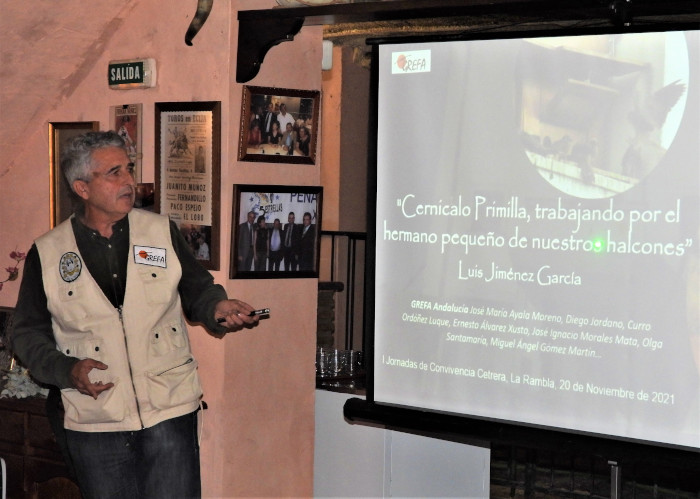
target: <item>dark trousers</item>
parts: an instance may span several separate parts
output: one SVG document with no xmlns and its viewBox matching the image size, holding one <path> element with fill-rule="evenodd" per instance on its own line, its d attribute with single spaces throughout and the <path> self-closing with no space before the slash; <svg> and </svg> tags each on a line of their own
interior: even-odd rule
<svg viewBox="0 0 700 499">
<path fill-rule="evenodd" d="M 252 267 L 254 251 L 252 246 L 250 246 L 246 254 L 243 259 L 244 260 L 239 261 L 239 266 L 238 270 L 243 271 L 251 271 Z"/>
<path fill-rule="evenodd" d="M 283 257 L 283 253 L 281 249 L 276 251 L 271 251 L 268 260 L 268 271 L 279 271 L 281 263 Z"/>
<path fill-rule="evenodd" d="M 201 497 L 201 489 L 198 436 L 197 431 L 197 411 L 187 415 L 167 420 L 152 427 L 137 431 L 117 432 L 82 432 L 66 430 L 68 447 L 84 499 L 99 498 L 162 499 Z"/>
<path fill-rule="evenodd" d="M 256 252 L 256 257 L 254 265 L 254 271 L 265 271 L 267 266 L 267 251 Z"/>
<path fill-rule="evenodd" d="M 289 247 L 284 247 L 284 265 L 286 271 L 294 271 L 298 270 L 298 256 L 294 249 Z"/>
</svg>

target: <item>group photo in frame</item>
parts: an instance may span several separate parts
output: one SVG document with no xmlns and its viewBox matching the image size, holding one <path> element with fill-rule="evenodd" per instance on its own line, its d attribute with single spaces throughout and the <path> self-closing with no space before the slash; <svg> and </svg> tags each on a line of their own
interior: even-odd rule
<svg viewBox="0 0 700 499">
<path fill-rule="evenodd" d="M 203 102 L 169 102 L 155 103 L 155 184 L 154 211 L 168 216 L 179 228 L 200 263 L 209 270 L 218 270 L 220 265 L 219 251 L 220 241 L 221 119 L 221 101 Z"/>
<path fill-rule="evenodd" d="M 238 159 L 242 161 L 251 161 L 304 164 L 315 164 L 318 127 L 320 92 L 314 91 L 248 86 L 243 86 L 239 150 Z"/>
<path fill-rule="evenodd" d="M 75 137 L 91 131 L 99 131 L 99 121 L 88 121 L 86 122 L 49 122 L 48 137 L 49 142 L 50 202 L 50 222 L 52 228 L 69 218 L 79 204 L 79 198 L 73 192 L 61 169 L 60 162 L 61 152 L 68 144 Z"/>
<path fill-rule="evenodd" d="M 319 273 L 319 256 L 321 225 L 322 186 L 292 186 L 239 184 L 233 187 L 233 207 L 232 216 L 230 278 L 317 278 Z"/>
</svg>

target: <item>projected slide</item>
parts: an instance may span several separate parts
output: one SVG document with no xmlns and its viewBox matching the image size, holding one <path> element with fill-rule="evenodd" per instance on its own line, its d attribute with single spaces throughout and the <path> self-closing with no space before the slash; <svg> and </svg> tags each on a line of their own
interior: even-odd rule
<svg viewBox="0 0 700 499">
<path fill-rule="evenodd" d="M 697 32 L 665 32 L 526 39 L 454 41 L 379 45 L 377 169 L 374 397 L 376 402 L 693 448 L 700 447 L 700 88 L 700 38 Z"/>
</svg>

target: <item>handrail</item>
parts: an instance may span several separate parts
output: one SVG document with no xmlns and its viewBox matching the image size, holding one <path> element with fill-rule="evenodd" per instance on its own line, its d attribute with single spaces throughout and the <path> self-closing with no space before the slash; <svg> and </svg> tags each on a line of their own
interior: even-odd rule
<svg viewBox="0 0 700 499">
<path fill-rule="evenodd" d="M 345 349 L 349 350 L 353 349 L 356 304 L 355 299 L 357 275 L 360 271 L 364 274 L 364 261 L 359 260 L 357 245 L 359 241 L 366 241 L 366 233 L 362 232 L 342 231 L 321 231 L 321 238 L 331 239 L 330 258 L 330 282 L 342 282 L 345 293 Z M 345 250 L 345 262 L 338 262 L 337 258 L 343 249 Z M 336 276 L 336 271 L 345 271 L 344 280 Z M 339 239 L 346 239 L 345 248 L 338 246 Z M 364 335 L 364 323 L 361 329 Z"/>
</svg>

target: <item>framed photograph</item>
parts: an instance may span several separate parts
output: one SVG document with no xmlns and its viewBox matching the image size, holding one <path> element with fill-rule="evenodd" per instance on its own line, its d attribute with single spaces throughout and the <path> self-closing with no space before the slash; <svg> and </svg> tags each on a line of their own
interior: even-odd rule
<svg viewBox="0 0 700 499">
<path fill-rule="evenodd" d="M 88 122 L 49 122 L 49 141 L 50 183 L 50 223 L 52 228 L 69 218 L 79 200 L 70 187 L 60 167 L 60 158 L 61 152 L 71 139 L 86 132 L 99 130 L 99 121 L 90 121 Z"/>
<path fill-rule="evenodd" d="M 230 278 L 318 278 L 322 198 L 322 187 L 263 185 L 234 185 L 233 198 L 232 235 Z"/>
<path fill-rule="evenodd" d="M 243 92 L 238 160 L 303 164 L 314 164 L 316 157 L 320 92 L 289 89 L 243 86 Z"/>
<path fill-rule="evenodd" d="M 12 363 L 12 357 L 13 355 L 10 349 L 9 335 L 12 324 L 14 309 L 8 307 L 0 306 L 0 372 L 4 372 L 9 370 Z"/>
<path fill-rule="evenodd" d="M 205 102 L 167 102 L 155 104 L 155 195 L 154 212 L 166 214 L 177 224 L 203 266 L 211 270 L 218 270 L 220 265 L 219 253 L 220 239 L 220 185 L 221 137 L 221 103 L 217 101 Z"/>
<path fill-rule="evenodd" d="M 141 182 L 142 176 L 142 160 L 143 156 L 142 149 L 142 104 L 124 104 L 126 105 L 112 106 L 110 109 L 110 129 L 118 133 L 124 140 L 126 144 L 129 157 L 134 166 L 134 177 L 137 182 Z"/>
</svg>

